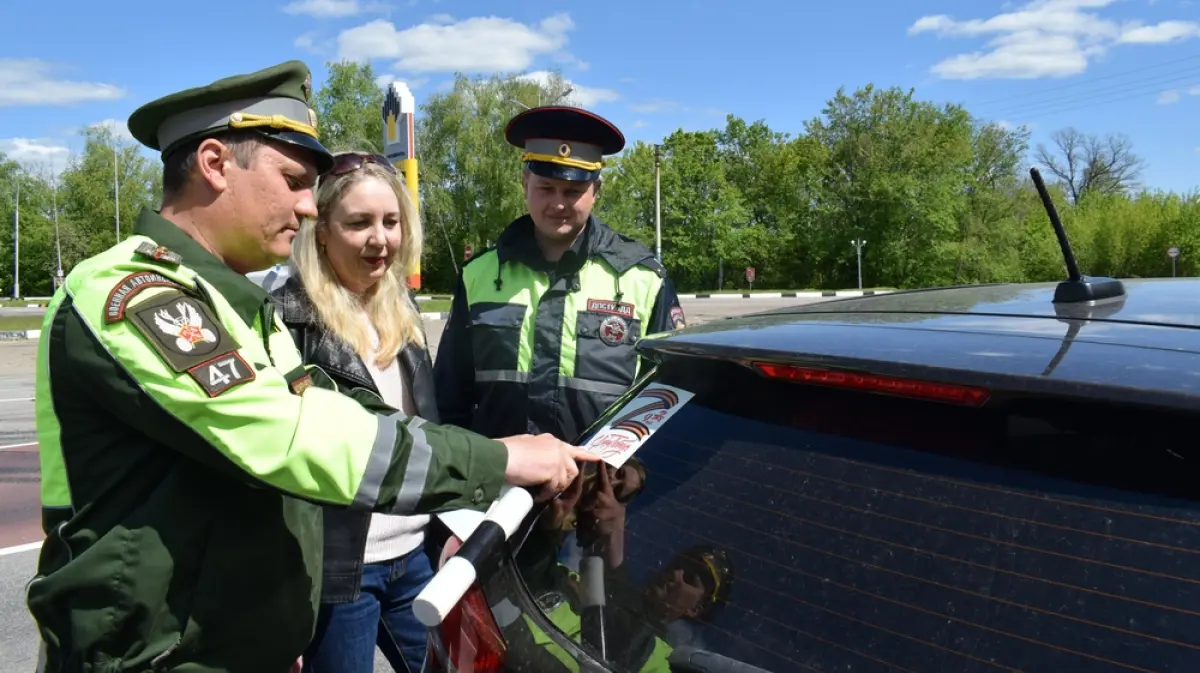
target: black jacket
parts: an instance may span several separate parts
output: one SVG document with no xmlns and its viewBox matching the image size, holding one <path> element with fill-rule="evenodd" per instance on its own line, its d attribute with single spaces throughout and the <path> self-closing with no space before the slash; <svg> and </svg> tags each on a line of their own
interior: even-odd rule
<svg viewBox="0 0 1200 673">
<path fill-rule="evenodd" d="M 350 346 L 321 325 L 299 278 L 293 275 L 271 294 L 302 355 L 304 363 L 318 366 L 342 388 L 364 388 L 378 395 L 378 390 L 365 364 Z M 371 514 L 331 508 L 324 508 L 324 560 L 321 603 L 340 603 L 354 601 L 359 595 L 366 543 Z M 400 351 L 399 360 L 409 378 L 417 415 L 432 423 L 440 423 L 434 391 L 431 359 L 427 349 L 409 344 Z"/>
</svg>

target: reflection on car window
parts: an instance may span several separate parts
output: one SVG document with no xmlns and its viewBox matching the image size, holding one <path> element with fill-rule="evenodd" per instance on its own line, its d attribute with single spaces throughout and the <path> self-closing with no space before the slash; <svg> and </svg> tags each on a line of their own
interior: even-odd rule
<svg viewBox="0 0 1200 673">
<path fill-rule="evenodd" d="M 772 671 L 1132 671 L 1195 670 L 1200 659 L 1200 515 L 1195 498 L 1195 453 L 1176 441 L 1195 420 L 1048 402 L 1014 403 L 983 411 L 752 381 L 736 396 L 701 389 L 619 469 L 588 470 L 556 506 L 548 507 L 517 559 L 523 579 L 554 627 L 624 671 L 666 670 L 670 650 L 690 644 Z"/>
</svg>

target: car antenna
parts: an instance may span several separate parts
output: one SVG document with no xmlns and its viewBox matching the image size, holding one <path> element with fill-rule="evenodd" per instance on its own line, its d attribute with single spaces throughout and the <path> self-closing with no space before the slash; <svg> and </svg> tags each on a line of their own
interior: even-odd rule
<svg viewBox="0 0 1200 673">
<path fill-rule="evenodd" d="M 1068 279 L 1057 285 L 1053 301 L 1057 303 L 1068 303 L 1092 301 L 1117 297 L 1125 295 L 1124 285 L 1118 280 L 1106 277 L 1091 277 L 1081 274 L 1064 228 L 1040 173 L 1036 167 L 1031 167 L 1030 173 L 1055 231 L 1068 272 Z"/>
</svg>

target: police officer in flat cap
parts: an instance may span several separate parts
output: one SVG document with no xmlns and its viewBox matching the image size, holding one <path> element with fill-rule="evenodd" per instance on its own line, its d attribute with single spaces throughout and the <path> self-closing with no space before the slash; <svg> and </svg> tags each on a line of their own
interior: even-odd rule
<svg viewBox="0 0 1200 673">
<path fill-rule="evenodd" d="M 39 672 L 113 671 L 280 672 L 293 670 L 314 633 L 322 566 L 322 506 L 407 515 L 490 505 L 505 483 L 562 491 L 579 472 L 575 460 L 591 457 L 547 435 L 498 440 L 401 414 L 374 399 L 330 389 L 330 378 L 307 368 L 265 291 L 243 275 L 286 259 L 301 218 L 317 216 L 312 186 L 333 159 L 319 141 L 308 68 L 295 61 L 166 96 L 135 111 L 128 122 L 132 135 L 164 156 L 162 209 L 141 212 L 131 237 L 75 266 L 48 306 L 37 365 L 36 425 L 41 463 L 44 543 L 26 601 L 43 640 Z"/>
<path fill-rule="evenodd" d="M 625 137 L 613 124 L 597 115 L 578 108 L 553 106 L 528 109 L 512 119 L 505 130 L 507 142 L 521 149 L 524 166 L 521 179 L 529 212 L 507 226 L 493 247 L 464 264 L 435 364 L 436 391 L 443 420 L 494 437 L 523 432 L 547 432 L 571 442 L 631 385 L 641 366 L 633 346 L 644 335 L 683 327 L 684 313 L 665 269 L 646 246 L 616 232 L 591 213 L 600 189 L 604 157 L 622 151 Z"/>
</svg>

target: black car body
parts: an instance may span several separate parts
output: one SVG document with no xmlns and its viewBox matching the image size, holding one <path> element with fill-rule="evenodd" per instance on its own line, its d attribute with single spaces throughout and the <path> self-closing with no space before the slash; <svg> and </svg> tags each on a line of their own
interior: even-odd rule
<svg viewBox="0 0 1200 673">
<path fill-rule="evenodd" d="M 1123 295 L 1095 302 L 1054 303 L 1055 284 L 973 286 L 904 292 L 827 302 L 713 322 L 641 341 L 640 351 L 651 365 L 646 376 L 580 440 L 602 433 L 649 436 L 609 482 L 590 470 L 564 508 L 537 507 L 500 556 L 481 569 L 479 584 L 431 640 L 441 666 L 454 671 L 1014 671 L 1200 671 L 1200 476 L 1196 431 L 1200 424 L 1200 281 L 1126 280 Z M 625 503 L 614 507 L 605 484 Z"/>
</svg>

